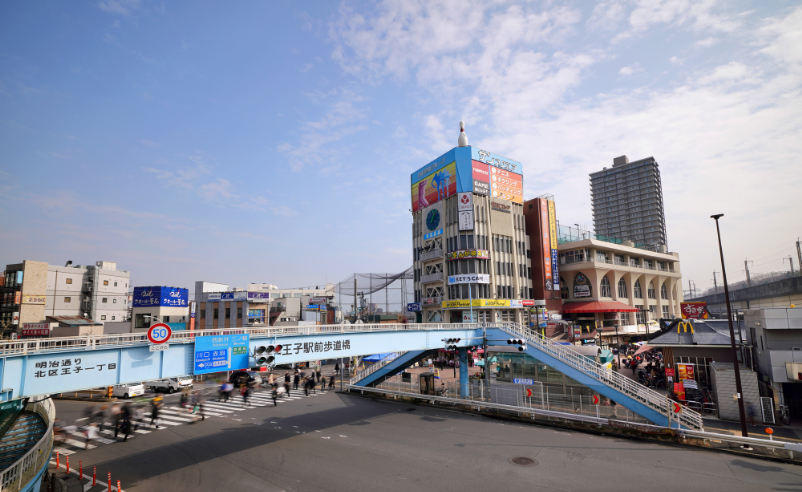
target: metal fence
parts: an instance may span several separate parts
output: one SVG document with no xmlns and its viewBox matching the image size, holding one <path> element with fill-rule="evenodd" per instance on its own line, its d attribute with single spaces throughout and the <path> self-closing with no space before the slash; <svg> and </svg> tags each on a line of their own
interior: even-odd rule
<svg viewBox="0 0 802 492">
<path fill-rule="evenodd" d="M 53 447 L 53 425 L 55 417 L 55 407 L 51 399 L 47 398 L 41 401 L 27 404 L 25 410 L 37 413 L 41 416 L 47 426 L 47 430 L 40 440 L 24 455 L 16 462 L 0 473 L 0 492 L 18 492 L 45 466 L 50 457 Z"/>
</svg>

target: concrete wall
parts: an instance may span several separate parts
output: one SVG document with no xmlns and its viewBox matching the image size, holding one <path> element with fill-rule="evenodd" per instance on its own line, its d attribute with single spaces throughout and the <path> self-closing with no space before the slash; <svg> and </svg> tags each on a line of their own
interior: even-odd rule
<svg viewBox="0 0 802 492">
<path fill-rule="evenodd" d="M 20 306 L 20 317 L 19 324 L 20 328 L 24 323 L 35 323 L 44 321 L 45 311 L 45 304 L 37 304 L 25 303 L 25 295 L 47 296 L 47 263 L 35 261 L 25 260 L 23 263 L 23 279 L 21 291 L 22 303 Z"/>
<path fill-rule="evenodd" d="M 104 323 L 103 330 L 103 334 L 125 334 L 134 332 L 132 328 L 134 322 L 130 321 L 125 321 L 123 322 L 110 322 Z"/>
<path fill-rule="evenodd" d="M 51 337 L 72 337 L 90 335 L 100 335 L 104 334 L 104 326 L 100 324 L 96 325 L 91 325 L 67 327 L 54 327 L 51 332 Z"/>
</svg>

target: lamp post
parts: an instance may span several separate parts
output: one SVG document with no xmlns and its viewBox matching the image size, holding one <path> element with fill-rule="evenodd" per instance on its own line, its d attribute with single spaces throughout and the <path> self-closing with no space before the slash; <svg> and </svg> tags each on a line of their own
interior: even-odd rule
<svg viewBox="0 0 802 492">
<path fill-rule="evenodd" d="M 731 352 L 734 363 L 734 369 L 738 404 L 742 436 L 748 438 L 748 434 L 745 417 L 742 388 L 738 360 L 735 342 L 735 337 L 733 325 L 732 314 L 725 267 L 724 264 L 723 251 L 720 234 L 719 219 L 725 214 L 718 214 L 710 216 L 716 221 L 716 225 L 722 270 L 723 281 L 724 285 L 724 293 L 727 307 L 729 331 L 731 340 Z"/>
</svg>

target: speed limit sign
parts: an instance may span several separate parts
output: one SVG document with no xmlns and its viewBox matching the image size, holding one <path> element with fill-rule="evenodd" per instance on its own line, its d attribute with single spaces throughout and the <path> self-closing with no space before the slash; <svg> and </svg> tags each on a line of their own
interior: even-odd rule
<svg viewBox="0 0 802 492">
<path fill-rule="evenodd" d="M 161 344 L 166 342 L 170 339 L 172 331 L 168 325 L 164 323 L 157 323 L 150 327 L 147 333 L 148 338 L 152 343 L 157 344 Z"/>
</svg>

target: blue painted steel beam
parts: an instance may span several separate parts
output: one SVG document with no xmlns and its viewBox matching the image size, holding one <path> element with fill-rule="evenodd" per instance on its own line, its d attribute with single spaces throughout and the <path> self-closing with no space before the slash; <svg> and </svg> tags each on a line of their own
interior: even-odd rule
<svg viewBox="0 0 802 492">
<path fill-rule="evenodd" d="M 410 366 L 420 359 L 420 357 L 428 351 L 424 350 L 409 351 L 401 355 L 383 367 L 377 370 L 354 384 L 358 386 L 370 386 L 389 377 L 399 373 L 406 368 Z"/>
</svg>

